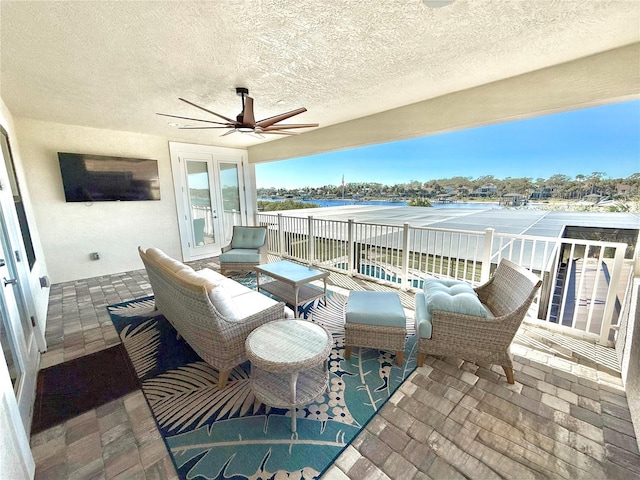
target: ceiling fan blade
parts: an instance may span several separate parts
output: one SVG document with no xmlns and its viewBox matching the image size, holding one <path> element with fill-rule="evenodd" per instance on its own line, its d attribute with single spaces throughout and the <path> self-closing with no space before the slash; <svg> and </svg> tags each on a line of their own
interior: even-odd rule
<svg viewBox="0 0 640 480">
<path fill-rule="evenodd" d="M 161 113 L 157 113 L 157 115 L 186 120 L 203 122 L 215 124 L 233 126 L 220 122 L 219 122 L 208 120 L 179 116 Z"/>
<path fill-rule="evenodd" d="M 233 125 L 237 125 L 238 123 L 237 121 L 216 113 L 203 107 L 198 105 L 183 98 L 178 99 L 186 103 L 204 111 L 225 120 Z"/>
<path fill-rule="evenodd" d="M 178 127 L 178 129 L 223 129 L 230 128 L 230 126 L 197 126 L 185 125 L 187 126 Z"/>
<path fill-rule="evenodd" d="M 286 124 L 274 125 L 262 128 L 264 129 L 262 130 L 273 130 L 288 129 L 305 128 L 316 127 L 320 125 L 316 123 L 314 124 Z"/>
<path fill-rule="evenodd" d="M 244 99 L 243 122 L 246 125 L 255 125 L 255 120 L 253 106 L 253 98 L 245 95 Z"/>
<path fill-rule="evenodd" d="M 302 107 L 295 110 L 285 113 L 264 119 L 256 122 L 256 126 L 259 126 L 264 128 L 291 117 L 307 111 L 307 108 Z"/>
<path fill-rule="evenodd" d="M 288 135 L 299 135 L 299 133 L 297 132 L 289 132 L 282 130 L 264 130 L 260 131 L 260 134 L 269 134 Z"/>
<path fill-rule="evenodd" d="M 224 136 L 229 135 L 236 132 L 238 130 L 234 129 L 232 129 L 228 131 L 221 135 L 222 136 Z"/>
</svg>

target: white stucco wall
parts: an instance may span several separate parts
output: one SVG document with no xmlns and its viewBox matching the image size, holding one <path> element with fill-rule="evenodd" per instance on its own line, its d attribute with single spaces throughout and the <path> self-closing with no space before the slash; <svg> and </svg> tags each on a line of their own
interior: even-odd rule
<svg viewBox="0 0 640 480">
<path fill-rule="evenodd" d="M 26 179 L 31 191 L 31 202 L 51 282 L 56 283 L 144 268 L 137 252 L 137 246 L 156 246 L 175 258 L 181 258 L 181 253 L 168 144 L 168 139 L 155 136 L 58 124 L 27 119 L 15 119 L 15 128 L 22 155 Z M 65 202 L 57 152 L 66 152 L 154 159 L 158 160 L 161 201 L 70 203 Z M 100 253 L 100 260 L 95 261 L 89 257 L 92 252 Z"/>
</svg>

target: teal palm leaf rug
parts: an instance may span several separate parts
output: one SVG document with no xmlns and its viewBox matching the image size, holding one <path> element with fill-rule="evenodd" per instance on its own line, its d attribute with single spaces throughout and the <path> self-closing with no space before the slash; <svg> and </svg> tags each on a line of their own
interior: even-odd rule
<svg viewBox="0 0 640 480">
<path fill-rule="evenodd" d="M 286 478 L 307 479 L 319 477 L 355 437 L 415 368 L 416 356 L 412 322 L 408 322 L 409 335 L 406 344 L 404 365 L 398 367 L 391 352 L 354 348 L 350 360 L 344 360 L 344 307 L 348 297 L 332 292 L 326 306 L 321 301 L 305 308 L 306 319 L 324 325 L 332 335 L 334 344 L 328 363 L 330 372 L 330 390 L 305 407 L 297 409 L 297 432 L 292 434 L 290 410 L 269 407 L 255 399 L 250 389 L 250 363 L 246 362 L 232 370 L 227 387 L 221 391 L 217 388 L 218 372 L 200 359 L 160 313 L 154 310 L 153 296 L 108 307 L 112 320 L 131 359 L 142 385 L 142 389 L 169 450 L 181 479 L 261 479 Z"/>
</svg>

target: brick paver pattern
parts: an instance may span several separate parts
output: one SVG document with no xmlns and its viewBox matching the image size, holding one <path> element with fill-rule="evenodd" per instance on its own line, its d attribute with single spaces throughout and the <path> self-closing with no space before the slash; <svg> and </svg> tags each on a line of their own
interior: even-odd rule
<svg viewBox="0 0 640 480">
<path fill-rule="evenodd" d="M 322 479 L 483 479 L 500 478 L 625 479 L 640 478 L 640 455 L 620 375 L 590 360 L 572 356 L 563 349 L 554 355 L 552 349 L 542 351 L 517 343 L 513 343 L 515 385 L 507 385 L 501 366 L 477 365 L 457 359 L 428 357 L 423 367 L 418 368 L 325 473 Z M 177 479 L 174 467 L 141 391 L 136 392 L 33 436 L 31 442 L 38 479 Z M 46 335 L 49 350 L 41 358 L 41 368 L 86 355 L 120 342 L 105 306 L 152 294 L 145 270 L 52 285 Z M 379 289 L 380 285 L 345 278 L 337 280 L 332 273 L 333 285 L 352 285 L 359 289 Z M 205 266 L 217 269 L 216 259 L 191 263 L 196 269 Z"/>
</svg>

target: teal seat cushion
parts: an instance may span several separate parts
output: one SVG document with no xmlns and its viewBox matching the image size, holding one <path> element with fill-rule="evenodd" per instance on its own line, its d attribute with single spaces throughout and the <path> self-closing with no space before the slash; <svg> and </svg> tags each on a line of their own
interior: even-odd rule
<svg viewBox="0 0 640 480">
<path fill-rule="evenodd" d="M 253 263 L 258 264 L 261 260 L 260 254 L 254 249 L 243 249 L 239 248 L 237 249 L 233 249 L 219 255 L 219 259 L 221 263 Z"/>
<path fill-rule="evenodd" d="M 428 311 L 440 310 L 454 313 L 458 313 L 486 318 L 487 316 L 487 311 L 480 301 L 476 293 L 470 285 L 463 282 L 444 280 L 430 280 L 425 283 L 424 291 L 425 301 Z"/>
<path fill-rule="evenodd" d="M 484 305 L 480 301 L 476 293 L 470 285 L 465 282 L 454 280 L 434 280 L 426 280 L 423 292 L 418 292 L 415 297 L 415 304 L 416 326 L 419 337 L 430 339 L 433 332 L 432 311 L 444 311 L 469 315 L 481 318 L 493 318 L 492 312 Z"/>
<path fill-rule="evenodd" d="M 430 279 L 425 281 L 423 289 L 424 293 L 428 295 L 438 292 L 447 292 L 454 295 L 460 293 L 470 292 L 471 293 L 475 293 L 471 285 L 461 280 L 445 279 Z"/>
<path fill-rule="evenodd" d="M 418 336 L 421 338 L 426 338 L 430 339 L 432 335 L 432 326 L 431 315 L 426 305 L 424 292 L 418 292 L 415 297 L 415 317 Z"/>
<path fill-rule="evenodd" d="M 403 308 L 398 295 L 394 292 L 370 292 L 352 291 L 349 296 L 346 308 L 346 322 L 380 326 L 395 327 L 406 328 L 406 319 Z"/>
<path fill-rule="evenodd" d="M 259 248 L 265 244 L 266 228 L 236 227 L 234 229 L 231 244 L 231 249 L 255 249 Z"/>
</svg>

